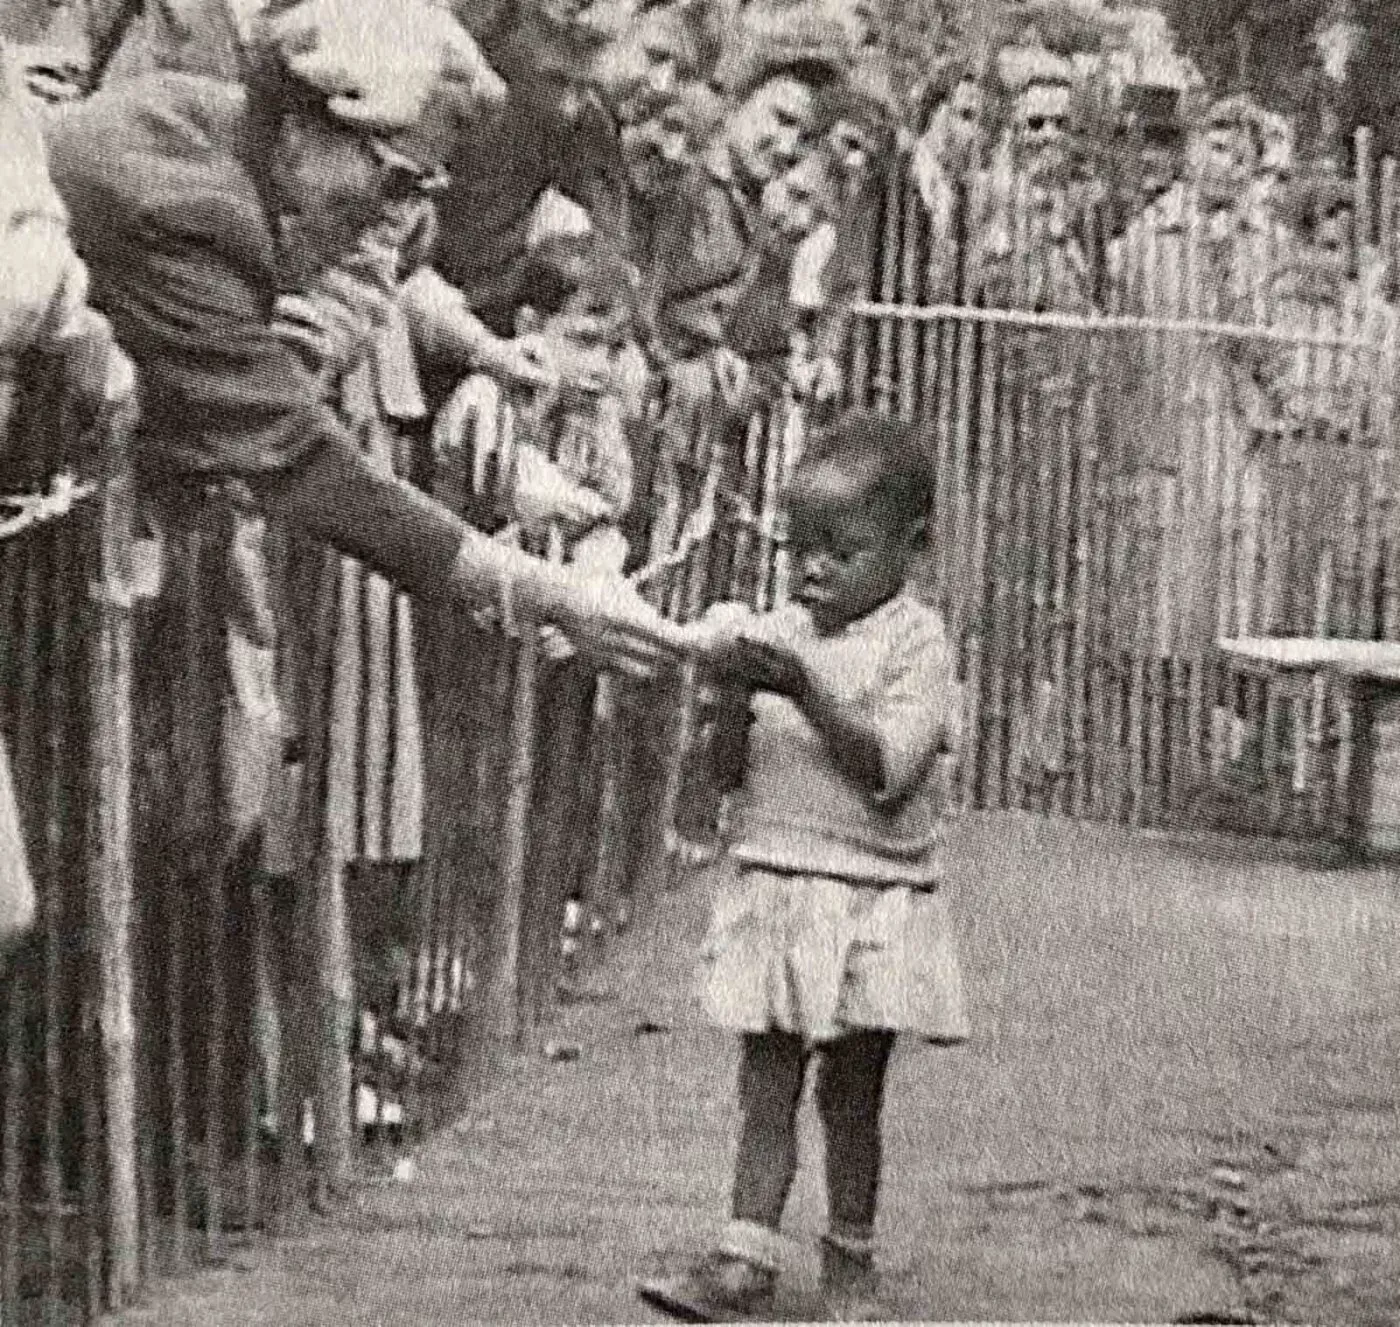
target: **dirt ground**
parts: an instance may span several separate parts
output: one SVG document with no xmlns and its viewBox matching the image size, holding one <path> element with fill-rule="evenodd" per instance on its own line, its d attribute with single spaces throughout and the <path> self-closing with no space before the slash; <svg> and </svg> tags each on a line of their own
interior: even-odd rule
<svg viewBox="0 0 1400 1327">
<path fill-rule="evenodd" d="M 957 826 L 953 893 L 977 1034 L 962 1050 L 908 1049 L 897 1061 L 890 1087 L 881 1239 L 890 1305 L 904 1319 L 1400 1323 L 1400 963 L 1400 888 L 1388 871 L 1313 871 L 1279 856 L 1036 819 L 971 816 Z M 418 1152 L 416 1180 L 365 1186 L 344 1213 L 296 1241 L 241 1250 L 233 1267 L 157 1287 L 148 1307 L 120 1315 L 117 1324 L 302 1327 L 656 1321 L 631 1293 L 633 1279 L 698 1252 L 726 1212 L 734 1054 L 724 1035 L 700 1027 L 686 997 L 707 892 L 704 878 L 665 900 L 661 915 L 631 936 L 605 974 L 618 998 L 566 1010 L 552 1034 L 582 1047 L 571 1063 L 521 1055 L 506 1066 L 469 1114 Z M 787 1223 L 799 1246 L 781 1307 L 793 1319 L 815 1318 L 813 1241 L 823 1228 L 818 1136 L 806 1112 L 803 1169 Z"/>
</svg>

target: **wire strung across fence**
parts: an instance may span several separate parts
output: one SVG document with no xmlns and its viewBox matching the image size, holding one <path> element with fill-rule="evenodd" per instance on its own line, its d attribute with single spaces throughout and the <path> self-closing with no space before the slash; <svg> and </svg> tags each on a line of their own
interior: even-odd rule
<svg viewBox="0 0 1400 1327">
<path fill-rule="evenodd" d="M 850 399 L 924 422 L 936 493 L 926 587 L 961 644 L 970 720 L 963 760 L 964 796 L 976 806 L 1031 808 L 1157 825 L 1202 825 L 1339 839 L 1350 831 L 1345 789 L 1353 761 L 1353 718 L 1341 693 L 1323 678 L 1285 677 L 1231 665 L 1216 647 L 1223 638 L 1269 634 L 1394 639 L 1397 628 L 1394 407 L 1398 320 L 1392 298 L 1400 207 L 1394 162 L 1372 174 L 1366 151 L 1356 152 L 1359 229 L 1350 252 L 1321 267 L 1298 235 L 1268 221 L 1219 237 L 1205 224 L 1203 203 L 1186 187 L 1169 225 L 1133 218 L 1102 255 L 1102 280 L 1068 290 L 1049 284 L 1023 307 L 1015 294 L 1076 238 L 1060 234 L 1036 250 L 1029 218 L 1010 219 L 1014 242 L 995 270 L 977 268 L 978 234 L 933 235 L 917 194 L 896 180 L 877 211 L 881 243 L 850 342 Z M 955 299 L 934 284 L 933 258 L 962 275 Z"/>
</svg>

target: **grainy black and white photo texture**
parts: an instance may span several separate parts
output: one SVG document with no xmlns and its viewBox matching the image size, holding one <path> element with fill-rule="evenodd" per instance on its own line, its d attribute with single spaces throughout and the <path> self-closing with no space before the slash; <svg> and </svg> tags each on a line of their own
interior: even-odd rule
<svg viewBox="0 0 1400 1327">
<path fill-rule="evenodd" d="M 1400 119 L 1400 0 L 0 0 L 0 1326 L 431 1327 L 706 1322 L 1400 1323 Z"/>
</svg>

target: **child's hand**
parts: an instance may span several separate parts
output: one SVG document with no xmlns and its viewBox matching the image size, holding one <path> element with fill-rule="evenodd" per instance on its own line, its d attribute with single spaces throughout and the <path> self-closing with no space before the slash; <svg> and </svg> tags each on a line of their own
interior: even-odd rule
<svg viewBox="0 0 1400 1327">
<path fill-rule="evenodd" d="M 603 498 L 570 480 L 561 469 L 535 448 L 523 446 L 518 453 L 513 498 L 513 517 L 529 529 L 541 529 L 556 521 L 570 527 L 580 527 L 606 517 L 610 509 Z"/>
<path fill-rule="evenodd" d="M 700 619 L 688 627 L 693 650 L 711 670 L 723 675 L 736 673 L 738 647 L 743 631 L 753 622 L 754 614 L 746 605 L 732 602 L 721 602 L 711 606 Z"/>
<path fill-rule="evenodd" d="M 757 688 L 795 699 L 801 696 L 807 688 L 807 668 L 799 654 L 789 646 L 759 639 L 749 634 L 741 634 L 733 648 L 734 670 Z"/>
</svg>

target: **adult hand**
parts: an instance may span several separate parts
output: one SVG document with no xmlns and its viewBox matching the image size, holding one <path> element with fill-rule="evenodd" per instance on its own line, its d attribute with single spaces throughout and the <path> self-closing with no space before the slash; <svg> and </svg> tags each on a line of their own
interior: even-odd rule
<svg viewBox="0 0 1400 1327">
<path fill-rule="evenodd" d="M 791 384 L 795 395 L 801 400 L 810 401 L 816 404 L 825 404 L 838 398 L 843 387 L 840 369 L 834 359 L 828 355 L 803 360 L 794 366 L 791 376 Z"/>
<path fill-rule="evenodd" d="M 376 330 L 388 321 L 392 296 L 381 284 L 377 273 L 359 267 L 354 271 L 332 269 L 319 275 L 305 291 L 279 296 L 274 309 L 273 327 L 282 337 L 305 352 L 316 367 L 349 368 L 368 347 Z"/>
<path fill-rule="evenodd" d="M 627 539 L 615 525 L 600 525 L 585 535 L 571 551 L 571 563 L 587 573 L 602 575 L 620 575 L 630 550 Z"/>
<path fill-rule="evenodd" d="M 722 346 L 713 351 L 712 364 L 715 385 L 723 402 L 730 407 L 735 407 L 741 402 L 747 390 L 750 378 L 750 366 L 744 358 L 728 347 Z"/>
<path fill-rule="evenodd" d="M 534 447 L 524 446 L 517 453 L 511 517 L 527 528 L 537 532 L 555 521 L 575 529 L 602 519 L 609 514 L 609 506 L 602 497 L 570 480 L 561 469 Z"/>
<path fill-rule="evenodd" d="M 637 420 L 643 418 L 650 393 L 651 371 L 644 354 L 639 346 L 634 342 L 623 348 L 614 358 L 611 391 L 618 399 L 623 420 Z"/>
<path fill-rule="evenodd" d="M 556 601 L 549 615 L 581 653 L 603 663 L 643 677 L 652 676 L 665 658 L 683 656 L 693 645 L 692 632 L 664 618 L 624 578 L 591 574 L 576 568 L 566 567 L 560 570 Z"/>
</svg>

